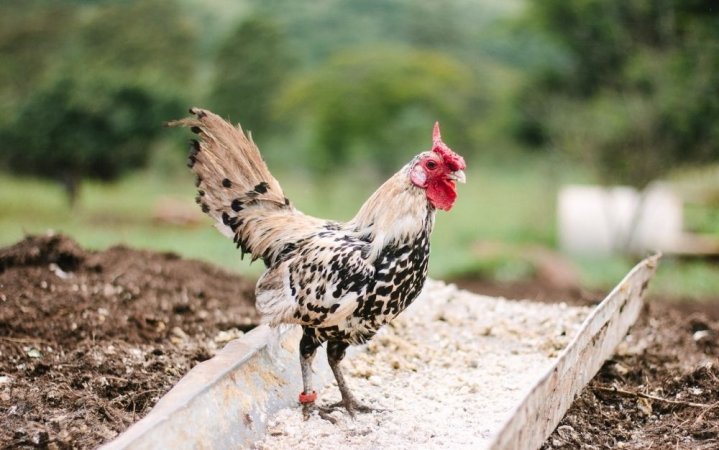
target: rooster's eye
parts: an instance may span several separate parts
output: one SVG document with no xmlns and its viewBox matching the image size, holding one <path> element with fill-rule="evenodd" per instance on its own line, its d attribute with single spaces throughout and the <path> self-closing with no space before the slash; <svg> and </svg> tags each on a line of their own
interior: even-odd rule
<svg viewBox="0 0 719 450">
<path fill-rule="evenodd" d="M 426 165 L 427 169 L 432 170 L 433 170 L 437 167 L 437 163 L 433 161 L 428 161 Z"/>
</svg>

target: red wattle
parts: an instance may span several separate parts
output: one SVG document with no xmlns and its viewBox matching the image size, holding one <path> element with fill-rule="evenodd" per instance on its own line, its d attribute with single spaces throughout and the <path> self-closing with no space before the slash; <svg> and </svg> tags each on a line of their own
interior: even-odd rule
<svg viewBox="0 0 719 450">
<path fill-rule="evenodd" d="M 451 209 L 456 199 L 457 195 L 455 188 L 455 184 L 453 181 L 445 179 L 435 179 L 430 181 L 427 187 L 427 196 L 430 202 L 435 208 L 447 211 Z"/>
</svg>

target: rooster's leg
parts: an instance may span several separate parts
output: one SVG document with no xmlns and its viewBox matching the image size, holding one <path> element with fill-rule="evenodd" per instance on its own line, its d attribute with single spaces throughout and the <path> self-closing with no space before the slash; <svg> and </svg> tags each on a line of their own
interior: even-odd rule
<svg viewBox="0 0 719 450">
<path fill-rule="evenodd" d="M 316 394 L 312 386 L 312 363 L 317 349 L 319 345 L 312 334 L 308 332 L 309 330 L 305 328 L 303 336 L 300 342 L 300 346 L 299 350 L 300 356 L 300 364 L 302 375 L 303 387 L 303 391 L 300 395 L 300 402 L 303 406 L 303 414 L 306 421 L 309 417 L 316 398 Z"/>
<path fill-rule="evenodd" d="M 328 362 L 334 374 L 341 394 L 342 400 L 339 405 L 343 405 L 351 416 L 356 412 L 370 412 L 376 410 L 358 402 L 347 386 L 338 363 L 345 357 L 345 351 L 349 344 L 342 341 L 329 341 L 327 347 L 327 352 Z"/>
</svg>

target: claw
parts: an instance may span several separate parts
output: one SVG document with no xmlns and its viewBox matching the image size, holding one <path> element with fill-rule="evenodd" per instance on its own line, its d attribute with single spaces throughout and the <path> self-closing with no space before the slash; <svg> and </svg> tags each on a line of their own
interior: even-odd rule
<svg viewBox="0 0 719 450">
<path fill-rule="evenodd" d="M 366 413 L 381 412 L 385 410 L 371 407 L 355 402 L 353 403 L 345 404 L 343 405 L 350 415 L 350 416 L 354 417 L 354 412 L 362 413 Z"/>
<path fill-rule="evenodd" d="M 319 416 L 323 419 L 335 425 L 337 424 L 337 419 L 336 419 L 329 414 L 331 413 L 327 411 L 322 408 L 321 407 L 318 411 Z"/>
<path fill-rule="evenodd" d="M 343 400 L 340 401 L 327 406 L 322 408 L 329 410 L 334 410 L 338 408 L 343 407 L 351 417 L 355 418 L 355 413 L 364 413 L 381 412 L 386 411 L 383 409 L 370 407 L 360 403 L 353 399 L 347 401 Z"/>
<path fill-rule="evenodd" d="M 320 407 L 312 403 L 302 404 L 303 412 L 303 418 L 306 422 L 311 416 L 313 411 L 316 411 L 318 413 L 319 417 L 335 425 L 337 424 L 337 419 L 331 416 L 331 412 L 334 410 L 330 407 Z"/>
</svg>

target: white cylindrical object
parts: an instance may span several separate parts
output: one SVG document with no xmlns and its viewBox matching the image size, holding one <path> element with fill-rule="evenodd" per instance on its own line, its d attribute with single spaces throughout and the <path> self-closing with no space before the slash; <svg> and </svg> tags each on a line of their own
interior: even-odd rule
<svg viewBox="0 0 719 450">
<path fill-rule="evenodd" d="M 683 222 L 682 202 L 667 186 L 656 184 L 642 194 L 630 187 L 610 187 L 569 185 L 560 190 L 558 201 L 558 227 L 560 248 L 571 255 L 601 257 L 621 253 L 638 253 L 672 248 L 681 237 Z"/>
</svg>

